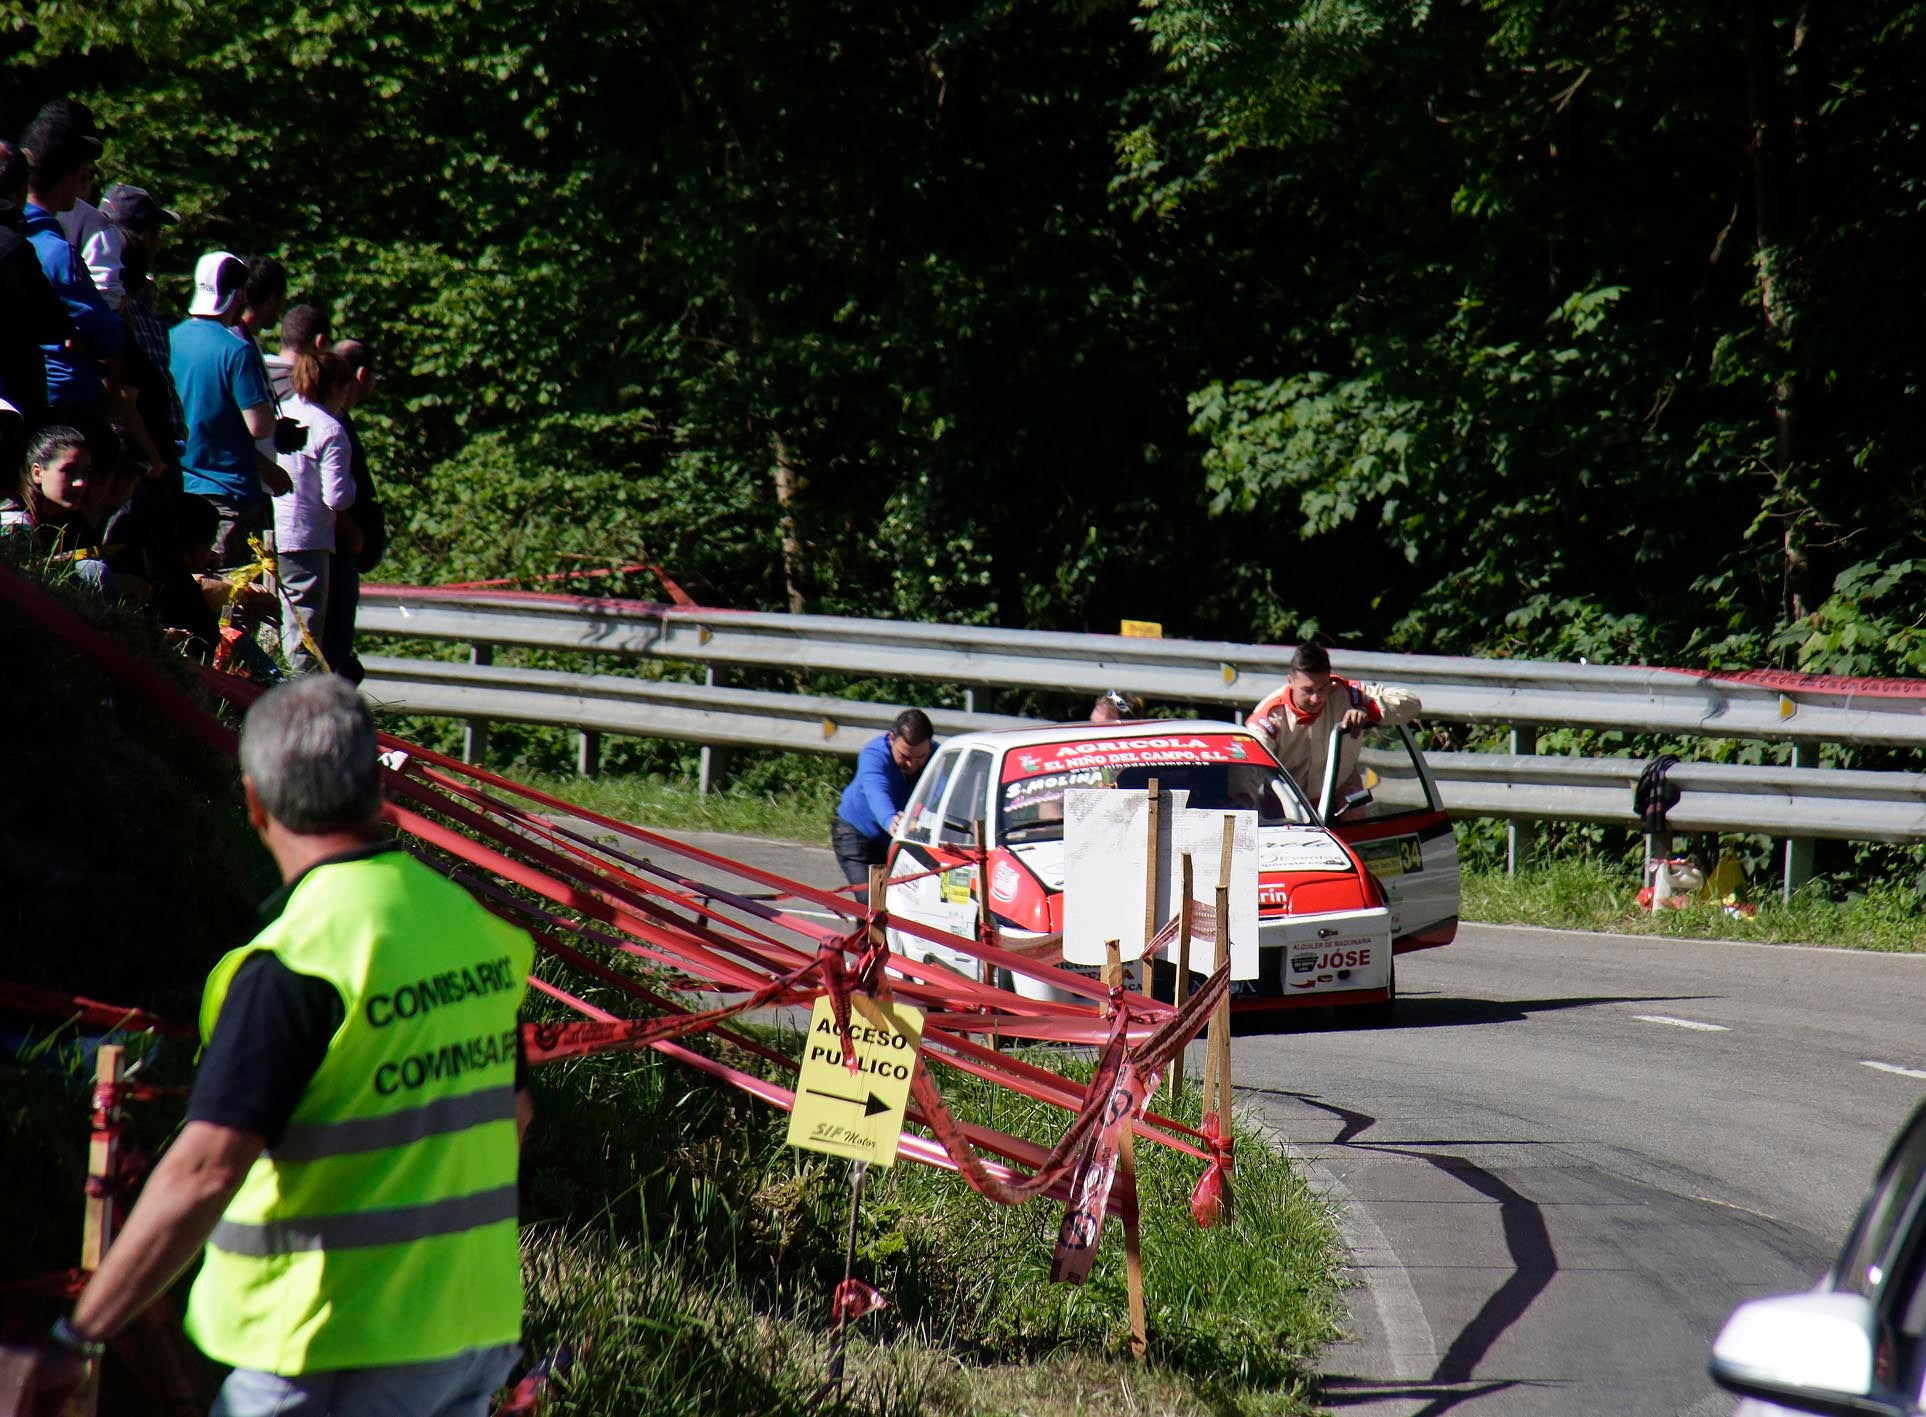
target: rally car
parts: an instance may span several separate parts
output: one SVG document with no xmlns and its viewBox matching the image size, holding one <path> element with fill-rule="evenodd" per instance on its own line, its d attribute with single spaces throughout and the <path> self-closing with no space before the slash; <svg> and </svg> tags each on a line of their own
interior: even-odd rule
<svg viewBox="0 0 1926 1417">
<path fill-rule="evenodd" d="M 961 736 L 942 744 L 922 774 L 899 823 L 889 854 L 888 911 L 952 933 L 974 938 L 985 914 L 1002 944 L 1020 949 L 1060 936 L 1064 921 L 1064 793 L 1080 788 L 1144 788 L 1154 776 L 1162 789 L 1187 791 L 1193 808 L 1255 811 L 1259 818 L 1259 976 L 1233 1001 L 1240 1007 L 1345 1004 L 1376 1005 L 1388 1012 L 1396 991 L 1393 952 L 1448 942 L 1456 926 L 1457 852 L 1430 778 L 1413 744 L 1400 765 L 1387 741 L 1367 745 L 1357 775 L 1369 790 L 1354 787 L 1328 824 L 1247 726 L 1229 722 L 1148 721 L 1122 724 L 1075 723 Z M 974 957 L 907 933 L 891 931 L 893 951 L 973 975 L 981 968 Z M 987 911 L 974 849 L 979 833 L 986 849 Z M 1046 988 L 1019 974 L 1011 982 L 1022 993 Z M 1390 743 L 1412 741 L 1386 729 Z"/>
</svg>

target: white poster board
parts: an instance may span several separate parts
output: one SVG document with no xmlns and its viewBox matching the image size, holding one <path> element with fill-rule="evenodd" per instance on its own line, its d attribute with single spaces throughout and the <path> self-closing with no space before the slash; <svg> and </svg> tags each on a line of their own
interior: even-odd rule
<svg viewBox="0 0 1926 1417">
<path fill-rule="evenodd" d="M 1143 955 L 1148 856 L 1149 809 L 1147 792 L 1115 789 L 1077 789 L 1064 792 L 1064 863 L 1063 954 L 1066 964 L 1103 967 L 1107 941 L 1118 940 L 1123 961 L 1137 960 Z"/>
<path fill-rule="evenodd" d="M 1105 962 L 1107 941 L 1117 940 L 1122 961 L 1136 961 L 1144 953 L 1149 841 L 1148 793 L 1125 789 L 1075 789 L 1064 793 L 1064 858 L 1063 957 L 1067 964 L 1100 968 Z M 1256 813 L 1190 810 L 1185 791 L 1163 793 L 1160 805 L 1158 923 L 1175 916 L 1183 852 L 1193 857 L 1193 899 L 1214 908 L 1225 819 L 1233 823 L 1230 887 L 1233 979 L 1258 977 L 1257 857 L 1259 832 Z M 1207 974 L 1214 968 L 1214 935 L 1192 940 L 1192 971 Z M 1174 945 L 1164 956 L 1175 961 Z"/>
<path fill-rule="evenodd" d="M 1256 812 L 1184 809 L 1174 814 L 1165 870 L 1170 904 L 1164 918 L 1174 918 L 1181 889 L 1182 856 L 1189 853 L 1192 863 L 1192 899 L 1214 910 L 1221 863 L 1223 824 L 1227 819 L 1233 823 L 1231 867 L 1228 880 L 1232 979 L 1255 979 L 1259 974 L 1258 875 L 1259 830 Z M 1215 967 L 1215 934 L 1196 934 L 1191 942 L 1190 961 L 1192 973 L 1209 974 Z M 1174 942 L 1162 956 L 1174 963 L 1178 952 Z"/>
</svg>

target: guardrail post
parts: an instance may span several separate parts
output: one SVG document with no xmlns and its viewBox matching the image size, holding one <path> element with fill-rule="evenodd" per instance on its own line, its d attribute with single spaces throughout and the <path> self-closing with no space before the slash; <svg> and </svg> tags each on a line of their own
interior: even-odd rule
<svg viewBox="0 0 1926 1417">
<path fill-rule="evenodd" d="M 699 796 L 709 796 L 715 784 L 715 777 L 726 768 L 726 750 L 705 745 L 699 749 L 699 771 L 698 780 Z M 713 687 L 718 683 L 715 669 L 710 666 L 705 668 L 704 686 Z"/>
<path fill-rule="evenodd" d="M 1809 838 L 1789 838 L 1784 843 L 1782 901 L 1789 902 L 1794 893 L 1809 881 L 1813 875 L 1814 841 Z M 1799 742 L 1791 744 L 1791 766 L 1795 768 L 1810 768 L 1818 766 L 1818 745 Z"/>
<path fill-rule="evenodd" d="M 599 775 L 601 736 L 598 731 L 584 729 L 578 733 L 578 775 L 588 778 L 593 778 Z"/>
<path fill-rule="evenodd" d="M 1506 875 L 1515 875 L 1526 865 L 1534 844 L 1536 825 L 1534 821 L 1513 819 L 1508 822 L 1506 830 Z M 1535 754 L 1537 750 L 1537 728 L 1513 725 L 1509 731 L 1509 752 L 1514 755 Z"/>
<path fill-rule="evenodd" d="M 488 742 L 488 723 L 484 720 L 470 718 L 465 721 L 462 756 L 464 761 L 473 764 L 480 764 L 486 754 Z M 490 666 L 493 661 L 493 645 L 477 643 L 471 646 L 470 663 L 476 666 Z"/>
</svg>

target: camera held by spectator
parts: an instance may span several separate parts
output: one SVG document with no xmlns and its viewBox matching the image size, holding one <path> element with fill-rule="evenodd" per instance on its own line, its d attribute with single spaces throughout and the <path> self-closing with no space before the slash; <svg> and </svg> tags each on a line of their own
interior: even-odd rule
<svg viewBox="0 0 1926 1417">
<path fill-rule="evenodd" d="M 293 453 L 305 449 L 309 430 L 301 423 L 292 417 L 282 416 L 276 419 L 273 441 L 277 453 Z"/>
</svg>

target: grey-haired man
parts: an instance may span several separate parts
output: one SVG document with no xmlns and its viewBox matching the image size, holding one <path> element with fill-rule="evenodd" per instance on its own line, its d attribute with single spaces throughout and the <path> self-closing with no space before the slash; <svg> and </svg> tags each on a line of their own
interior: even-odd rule
<svg viewBox="0 0 1926 1417">
<path fill-rule="evenodd" d="M 534 951 L 530 939 L 382 835 L 375 729 L 362 698 L 339 676 L 313 675 L 268 692 L 249 710 L 239 747 L 248 815 L 284 878 L 259 936 L 215 965 L 202 1006 L 203 1053 L 182 1131 L 155 1169 L 120 1235 L 39 1362 L 42 1389 L 72 1389 L 100 1348 L 205 1249 L 185 1325 L 208 1355 L 234 1369 L 213 1409 L 214 1417 L 404 1412 L 433 1417 L 481 1417 L 519 1352 L 521 1298 L 516 1195 L 519 1141 L 533 1113 L 520 1080 L 517 1015 Z"/>
</svg>

